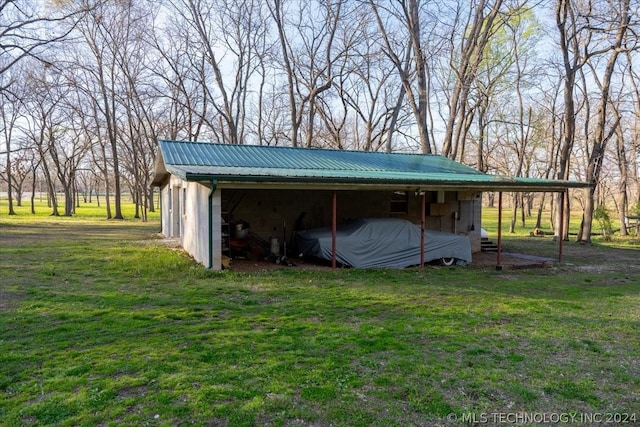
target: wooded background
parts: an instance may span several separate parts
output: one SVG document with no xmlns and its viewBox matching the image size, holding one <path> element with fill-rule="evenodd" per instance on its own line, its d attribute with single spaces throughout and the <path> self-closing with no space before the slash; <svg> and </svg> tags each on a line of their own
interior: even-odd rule
<svg viewBox="0 0 640 427">
<path fill-rule="evenodd" d="M 233 143 L 440 154 L 487 172 L 516 176 L 566 179 L 593 182 L 592 190 L 573 191 L 566 207 L 585 212 L 579 240 L 590 241 L 594 215 L 617 215 L 625 234 L 624 214 L 640 214 L 640 65 L 638 61 L 639 3 L 624 0 L 307 0 L 0 0 L 0 78 L 2 186 L 9 193 L 9 214 L 13 214 L 13 203 L 22 203 L 23 195 L 47 191 L 53 215 L 71 215 L 83 196 L 99 193 L 105 197 L 105 216 L 122 219 L 122 193 L 131 194 L 143 220 L 154 203 L 149 185 L 159 138 Z M 558 202 L 548 195 L 513 194 L 512 227 L 520 210 L 526 217 L 534 207 L 547 209 Z M 58 192 L 64 193 L 64 211 L 59 210 Z"/>
</svg>

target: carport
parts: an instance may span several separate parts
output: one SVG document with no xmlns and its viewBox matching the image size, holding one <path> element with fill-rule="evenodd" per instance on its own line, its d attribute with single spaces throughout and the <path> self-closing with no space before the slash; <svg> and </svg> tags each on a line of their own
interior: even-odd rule
<svg viewBox="0 0 640 427">
<path fill-rule="evenodd" d="M 481 192 L 486 191 L 499 192 L 499 215 L 502 219 L 502 192 L 558 192 L 564 195 L 569 188 L 585 188 L 587 183 L 513 177 L 486 174 L 442 156 L 434 155 L 371 152 L 223 144 L 198 142 L 160 140 L 152 186 L 161 188 L 162 234 L 180 239 L 183 247 L 199 262 L 212 269 L 220 269 L 226 236 L 225 226 L 229 205 L 241 204 L 244 220 L 247 216 L 257 225 L 256 230 L 265 239 L 274 234 L 277 227 L 293 224 L 300 211 L 311 211 L 310 221 L 330 223 L 333 231 L 333 264 L 335 268 L 336 227 L 341 218 L 360 215 L 398 216 L 421 224 L 422 230 L 429 228 L 468 234 L 479 250 L 481 219 Z M 502 231 L 499 226 L 497 265 L 500 266 Z"/>
</svg>

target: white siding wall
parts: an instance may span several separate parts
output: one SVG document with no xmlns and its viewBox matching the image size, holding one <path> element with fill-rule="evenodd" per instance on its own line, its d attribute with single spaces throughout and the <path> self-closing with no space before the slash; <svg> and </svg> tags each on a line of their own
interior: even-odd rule
<svg viewBox="0 0 640 427">
<path fill-rule="evenodd" d="M 212 227 L 208 227 L 209 211 L 208 207 L 210 190 L 207 186 L 194 182 L 188 182 L 172 176 L 168 184 L 161 189 L 161 220 L 162 234 L 166 237 L 173 237 L 180 238 L 181 246 L 198 262 L 209 268 L 210 263 L 209 252 L 209 230 L 212 230 L 213 270 L 221 270 L 221 190 L 216 190 L 212 198 Z"/>
<path fill-rule="evenodd" d="M 183 210 L 181 217 L 184 233 L 182 237 L 182 245 L 185 250 L 193 256 L 195 260 L 207 266 L 209 261 L 208 250 L 208 234 L 209 229 L 208 224 L 208 201 L 209 189 L 201 184 L 191 182 L 187 182 L 184 187 L 181 202 L 186 202 L 186 206 Z"/>
<path fill-rule="evenodd" d="M 161 232 L 166 238 L 171 237 L 171 218 L 170 185 L 166 185 L 161 188 Z"/>
<path fill-rule="evenodd" d="M 209 206 L 208 208 L 210 190 L 208 186 L 193 182 L 187 182 L 183 184 L 180 202 L 181 204 L 182 244 L 183 248 L 198 262 L 209 268 L 210 261 L 209 254 L 209 229 L 212 234 L 213 263 L 212 268 L 218 271 L 221 267 L 221 232 L 220 189 L 214 193 L 212 203 L 212 223 L 210 228 L 208 223 L 209 219 Z"/>
</svg>

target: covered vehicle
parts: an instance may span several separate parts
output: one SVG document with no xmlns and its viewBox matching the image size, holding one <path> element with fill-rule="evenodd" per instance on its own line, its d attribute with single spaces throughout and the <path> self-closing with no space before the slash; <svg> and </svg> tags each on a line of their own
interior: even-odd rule
<svg viewBox="0 0 640 427">
<path fill-rule="evenodd" d="M 421 227 L 406 220 L 393 218 L 368 218 L 352 220 L 337 226 L 336 251 L 336 260 L 342 264 L 358 268 L 379 268 L 383 267 L 402 268 L 420 264 Z M 425 262 L 444 259 L 446 264 L 470 264 L 472 259 L 470 239 L 466 236 L 431 230 L 424 230 L 424 244 Z M 327 260 L 332 260 L 332 234 L 331 227 L 320 228 L 298 231 L 296 235 L 296 242 L 300 253 L 306 257 L 315 257 Z"/>
</svg>

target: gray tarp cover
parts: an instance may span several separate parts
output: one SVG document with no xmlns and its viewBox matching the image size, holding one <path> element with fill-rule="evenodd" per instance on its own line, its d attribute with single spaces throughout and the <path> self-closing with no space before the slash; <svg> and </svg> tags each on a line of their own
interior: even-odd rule
<svg viewBox="0 0 640 427">
<path fill-rule="evenodd" d="M 373 218 L 352 220 L 337 227 L 336 260 L 342 264 L 358 268 L 367 268 L 384 267 L 401 268 L 420 264 L 420 226 L 403 219 L 385 218 Z M 425 229 L 425 262 L 443 258 L 456 258 L 470 264 L 472 259 L 470 240 L 467 236 Z M 330 226 L 297 232 L 298 249 L 305 256 L 311 256 L 328 260 L 332 260 L 332 234 Z"/>
</svg>

